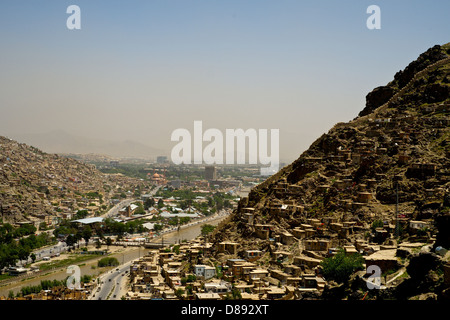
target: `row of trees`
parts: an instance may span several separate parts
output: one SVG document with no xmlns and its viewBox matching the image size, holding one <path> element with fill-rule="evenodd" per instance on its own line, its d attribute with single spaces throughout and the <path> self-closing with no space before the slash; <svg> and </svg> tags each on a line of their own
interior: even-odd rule
<svg viewBox="0 0 450 320">
<path fill-rule="evenodd" d="M 53 242 L 53 238 L 46 233 L 42 233 L 36 236 L 34 233 L 29 236 L 25 235 L 17 241 L 13 238 L 6 235 L 9 234 L 22 234 L 23 229 L 24 226 L 16 229 L 21 229 L 22 231 L 18 232 L 15 232 L 14 228 L 5 227 L 10 231 L 5 235 L 5 233 L 0 242 L 0 269 L 7 267 L 16 265 L 19 260 L 26 260 L 31 257 L 33 261 L 37 258 L 31 251 L 49 244 Z M 32 230 L 31 228 L 24 230 Z"/>
<path fill-rule="evenodd" d="M 34 225 L 28 224 L 23 225 L 19 227 L 15 228 L 10 224 L 6 223 L 0 226 L 0 243 L 8 243 L 12 241 L 14 239 L 20 238 L 29 235 L 34 234 L 37 230 L 37 229 Z"/>
<path fill-rule="evenodd" d="M 88 224 L 81 229 L 77 228 L 68 221 L 61 223 L 59 227 L 54 230 L 54 235 L 57 237 L 61 236 L 65 238 L 65 243 L 69 246 L 75 245 L 78 241 L 83 240 L 87 243 L 95 233 L 101 239 L 105 239 L 105 234 L 114 234 L 120 237 L 127 233 L 138 233 L 146 231 L 142 221 L 135 220 L 126 222 L 126 223 L 116 221 L 110 218 L 106 218 L 100 226 L 96 226 L 93 230 Z"/>
<path fill-rule="evenodd" d="M 122 235 L 125 233 L 137 233 L 144 232 L 146 231 L 145 227 L 142 226 L 143 222 L 138 220 L 134 220 L 124 223 L 116 221 L 110 218 L 108 218 L 104 220 L 103 227 L 100 231 L 104 233 L 111 234 L 115 234 Z"/>
<path fill-rule="evenodd" d="M 22 287 L 20 291 L 16 294 L 17 297 L 21 296 L 25 296 L 34 293 L 38 293 L 42 291 L 43 290 L 49 290 L 55 287 L 59 287 L 61 286 L 66 287 L 66 285 L 68 277 L 65 278 L 67 279 L 61 280 L 41 280 L 40 284 L 33 286 L 26 286 Z M 81 284 L 82 283 L 87 283 L 91 281 L 92 277 L 91 275 L 83 275 L 80 279 Z M 13 291 L 10 291 L 8 296 L 10 297 L 8 298 L 14 298 L 14 294 Z"/>
<path fill-rule="evenodd" d="M 117 266 L 119 265 L 119 261 L 114 257 L 106 257 L 99 260 L 97 265 L 99 266 L 97 267 Z"/>
<path fill-rule="evenodd" d="M 194 192 L 190 189 L 186 189 L 174 190 L 169 188 L 158 191 L 157 195 L 166 198 L 173 197 L 179 199 L 179 207 L 184 210 L 189 208 L 193 208 L 201 212 L 206 215 L 219 211 L 225 208 L 232 208 L 231 200 L 233 199 L 233 196 L 219 192 L 214 193 L 211 197 L 206 194 L 202 194 L 206 197 L 207 202 L 199 202 L 195 201 L 196 197 L 200 195 Z M 144 208 L 147 209 L 152 206 L 155 206 L 155 200 L 153 199 L 148 199 L 144 204 Z M 161 198 L 156 205 L 160 210 L 164 205 L 164 204 Z"/>
</svg>

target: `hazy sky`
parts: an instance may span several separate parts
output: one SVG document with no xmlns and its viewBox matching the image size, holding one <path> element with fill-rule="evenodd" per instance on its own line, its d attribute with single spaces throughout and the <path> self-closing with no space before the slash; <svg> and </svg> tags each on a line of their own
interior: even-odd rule
<svg viewBox="0 0 450 320">
<path fill-rule="evenodd" d="M 432 45 L 450 43 L 449 1 L 377 0 L 308 1 L 262 0 L 170 0 L 120 1 L 104 0 L 39 1 L 1 0 L 0 5 L 0 135 L 14 136 L 19 133 L 35 133 L 60 130 L 73 134 L 104 139 L 133 140 L 170 151 L 176 143 L 170 141 L 171 132 L 178 128 L 193 129 L 193 120 L 202 120 L 204 128 L 280 129 L 280 158 L 289 161 L 296 159 L 312 142 L 336 123 L 353 119 L 364 107 L 366 94 L 376 87 L 390 82 L 395 74 Z M 381 7 L 381 30 L 370 30 L 366 27 L 367 7 L 373 3 Z M 66 8 L 73 3 L 81 8 L 81 30 L 68 30 Z"/>
</svg>

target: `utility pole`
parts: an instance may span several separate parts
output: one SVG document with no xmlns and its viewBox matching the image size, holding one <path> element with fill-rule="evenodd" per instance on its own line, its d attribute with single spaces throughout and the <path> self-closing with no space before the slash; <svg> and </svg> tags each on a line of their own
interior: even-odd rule
<svg viewBox="0 0 450 320">
<path fill-rule="evenodd" d="M 398 205 L 399 201 L 398 192 L 398 181 L 396 181 L 396 237 L 398 240 L 399 236 L 399 216 Z"/>
</svg>

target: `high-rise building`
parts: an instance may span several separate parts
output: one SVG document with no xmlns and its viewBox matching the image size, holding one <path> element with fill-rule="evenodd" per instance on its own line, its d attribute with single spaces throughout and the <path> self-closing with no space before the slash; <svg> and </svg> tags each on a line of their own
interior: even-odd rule
<svg viewBox="0 0 450 320">
<path fill-rule="evenodd" d="M 215 167 L 216 166 L 205 166 L 205 179 L 208 180 L 216 180 L 217 178 L 217 171 Z"/>
<path fill-rule="evenodd" d="M 158 156 L 157 159 L 157 163 L 160 164 L 167 163 L 168 161 L 167 156 Z"/>
</svg>

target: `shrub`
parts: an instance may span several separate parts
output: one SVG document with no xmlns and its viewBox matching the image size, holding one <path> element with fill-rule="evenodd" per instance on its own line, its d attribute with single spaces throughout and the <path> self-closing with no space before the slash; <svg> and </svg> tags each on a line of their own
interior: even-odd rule
<svg viewBox="0 0 450 320">
<path fill-rule="evenodd" d="M 98 267 L 115 266 L 119 265 L 117 258 L 111 257 L 105 257 L 107 258 L 103 258 L 98 261 Z"/>
<path fill-rule="evenodd" d="M 363 259 L 360 254 L 356 254 L 346 255 L 343 249 L 340 249 L 338 253 L 334 257 L 327 258 L 322 261 L 321 265 L 323 269 L 323 273 L 324 277 L 328 280 L 334 280 L 340 283 L 347 281 L 352 273 L 363 269 Z"/>
</svg>

